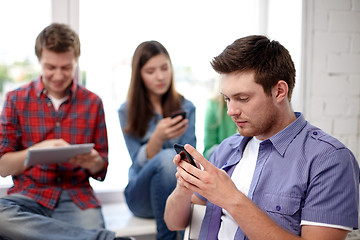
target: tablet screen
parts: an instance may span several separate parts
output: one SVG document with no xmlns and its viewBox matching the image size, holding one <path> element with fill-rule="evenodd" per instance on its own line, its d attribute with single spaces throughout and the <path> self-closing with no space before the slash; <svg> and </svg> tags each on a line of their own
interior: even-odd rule
<svg viewBox="0 0 360 240">
<path fill-rule="evenodd" d="M 83 154 L 90 153 L 91 149 L 95 146 L 93 143 L 88 143 L 84 144 L 76 144 L 68 146 L 51 147 L 41 148 L 33 148 L 35 149 L 30 148 L 28 151 L 27 157 L 24 164 L 26 166 L 31 166 L 41 164 L 45 164 L 60 163 L 67 162 L 71 158 L 79 154 Z"/>
</svg>

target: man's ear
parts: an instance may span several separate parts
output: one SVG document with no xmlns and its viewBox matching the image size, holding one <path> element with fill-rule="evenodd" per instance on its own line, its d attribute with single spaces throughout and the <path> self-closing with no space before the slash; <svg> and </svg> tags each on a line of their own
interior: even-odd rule
<svg viewBox="0 0 360 240">
<path fill-rule="evenodd" d="M 273 90 L 273 97 L 277 100 L 275 101 L 280 102 L 284 100 L 284 99 L 288 97 L 288 84 L 283 80 L 279 80 L 275 86 L 274 85 L 272 92 Z"/>
</svg>

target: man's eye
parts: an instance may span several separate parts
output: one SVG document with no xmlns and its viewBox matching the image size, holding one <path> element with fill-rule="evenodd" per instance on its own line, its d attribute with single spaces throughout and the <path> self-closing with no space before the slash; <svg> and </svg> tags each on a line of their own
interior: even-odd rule
<svg viewBox="0 0 360 240">
<path fill-rule="evenodd" d="M 66 70 L 71 70 L 72 67 L 70 66 L 66 66 L 68 67 L 64 67 L 63 70 L 68 71 Z"/>
<path fill-rule="evenodd" d="M 249 100 L 249 98 L 247 97 L 239 97 L 235 99 L 238 101 L 244 102 Z"/>
</svg>

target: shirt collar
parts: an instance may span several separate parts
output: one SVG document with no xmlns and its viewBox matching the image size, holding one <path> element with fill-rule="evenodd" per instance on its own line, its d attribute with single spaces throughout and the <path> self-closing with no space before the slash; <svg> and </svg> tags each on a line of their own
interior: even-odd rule
<svg viewBox="0 0 360 240">
<path fill-rule="evenodd" d="M 307 122 L 304 117 L 302 113 L 298 112 L 295 112 L 296 120 L 294 121 L 289 125 L 281 131 L 268 139 L 269 142 L 270 140 L 276 150 L 277 150 L 283 157 L 289 145 L 300 132 L 306 126 Z"/>
<path fill-rule="evenodd" d="M 237 148 L 244 149 L 249 140 L 253 137 L 241 137 L 239 138 L 234 138 L 234 140 L 229 143 L 230 147 L 234 149 Z M 241 135 L 237 133 L 236 135 L 240 136 Z"/>
<path fill-rule="evenodd" d="M 239 162 L 242 157 L 243 152 L 247 144 L 252 138 L 253 137 L 244 137 L 239 134 L 236 134 L 238 137 L 232 139 L 229 143 L 230 148 L 236 149 L 237 154 L 231 156 L 225 163 L 222 167 L 223 170 L 228 171 L 229 171 L 229 169 Z M 231 175 L 232 171 L 230 174 Z"/>
<path fill-rule="evenodd" d="M 37 97 L 40 97 L 42 93 L 46 95 L 47 93 L 47 91 L 44 86 L 42 80 L 42 76 L 40 75 L 36 81 L 36 87 L 35 85 L 36 93 Z M 71 96 L 71 98 L 74 98 L 75 96 L 74 92 L 75 93 L 77 89 L 77 84 L 74 83 L 74 80 L 73 80 L 70 87 L 65 91 L 67 91 L 67 95 Z"/>
<path fill-rule="evenodd" d="M 302 113 L 296 112 L 295 113 L 297 119 L 281 131 L 270 138 L 260 143 L 260 144 L 265 144 L 271 142 L 275 149 L 284 157 L 285 152 L 289 145 L 293 140 L 301 131 L 305 127 L 307 123 Z M 229 146 L 234 149 L 238 148 L 238 154 L 231 157 L 225 163 L 221 168 L 231 174 L 233 169 L 232 167 L 239 162 L 242 157 L 243 152 L 246 146 L 252 137 L 242 137 L 238 133 L 239 137 L 233 139 L 229 142 Z"/>
</svg>

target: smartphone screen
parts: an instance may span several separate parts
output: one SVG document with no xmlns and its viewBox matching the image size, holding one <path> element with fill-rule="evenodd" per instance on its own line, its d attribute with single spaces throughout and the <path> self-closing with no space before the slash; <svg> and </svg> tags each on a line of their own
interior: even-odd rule
<svg viewBox="0 0 360 240">
<path fill-rule="evenodd" d="M 191 164 L 196 167 L 197 167 L 193 158 L 184 148 L 182 145 L 178 144 L 174 144 L 174 148 L 178 155 L 179 153 L 181 157 L 181 160 L 183 160 Z"/>
</svg>

